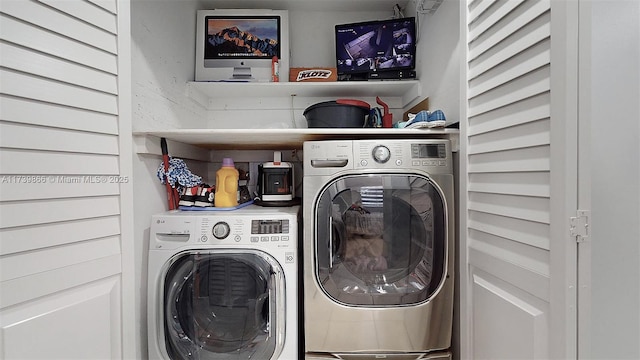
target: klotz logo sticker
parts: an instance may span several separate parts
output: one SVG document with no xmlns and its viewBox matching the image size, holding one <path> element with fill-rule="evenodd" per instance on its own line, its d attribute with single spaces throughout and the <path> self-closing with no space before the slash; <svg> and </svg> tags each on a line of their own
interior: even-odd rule
<svg viewBox="0 0 640 360">
<path fill-rule="evenodd" d="M 296 81 L 302 81 L 310 79 L 327 79 L 331 76 L 332 72 L 331 70 L 321 69 L 313 69 L 309 70 L 303 70 L 299 72 L 297 76 Z"/>
</svg>

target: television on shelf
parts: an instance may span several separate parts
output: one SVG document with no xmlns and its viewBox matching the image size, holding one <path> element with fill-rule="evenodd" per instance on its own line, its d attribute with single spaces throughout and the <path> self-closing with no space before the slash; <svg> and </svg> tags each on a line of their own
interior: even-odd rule
<svg viewBox="0 0 640 360">
<path fill-rule="evenodd" d="M 402 79 L 411 79 L 416 77 L 415 69 L 416 59 L 416 29 L 414 17 L 363 22 L 347 24 L 340 24 L 335 26 L 336 53 L 336 62 L 339 81 L 350 80 L 387 79 L 391 80 Z"/>
<path fill-rule="evenodd" d="M 289 76 L 289 52 L 288 11 L 282 10 L 214 9 L 216 10 L 197 10 L 197 20 L 195 74 L 195 81 L 226 81 L 267 82 L 272 80 L 272 60 L 275 55 L 278 59 L 278 69 L 280 81 L 287 81 Z"/>
</svg>

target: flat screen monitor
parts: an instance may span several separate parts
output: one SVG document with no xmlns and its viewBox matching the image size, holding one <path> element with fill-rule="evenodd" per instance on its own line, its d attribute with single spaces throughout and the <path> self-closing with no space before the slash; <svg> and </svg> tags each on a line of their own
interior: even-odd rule
<svg viewBox="0 0 640 360">
<path fill-rule="evenodd" d="M 288 79 L 288 20 L 286 11 L 266 10 L 226 10 L 204 10 L 198 11 L 196 45 L 196 81 L 270 81 L 272 73 L 272 59 L 275 55 L 278 59 L 279 79 Z"/>
<path fill-rule="evenodd" d="M 416 38 L 415 17 L 335 25 L 336 61 L 338 75 L 340 80 L 360 79 L 393 78 L 397 76 L 401 78 L 411 74 L 415 77 L 416 50 Z"/>
</svg>

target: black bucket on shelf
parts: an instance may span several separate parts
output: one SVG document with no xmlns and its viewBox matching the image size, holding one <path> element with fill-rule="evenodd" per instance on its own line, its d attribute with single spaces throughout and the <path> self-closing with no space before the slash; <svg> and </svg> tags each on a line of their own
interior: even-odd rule
<svg viewBox="0 0 640 360">
<path fill-rule="evenodd" d="M 363 101 L 347 99 L 339 99 L 334 101 L 328 101 L 315 104 L 308 107 L 303 114 L 305 116 L 309 128 L 361 128 L 365 126 L 366 117 L 369 113 L 370 109 L 370 105 Z"/>
</svg>

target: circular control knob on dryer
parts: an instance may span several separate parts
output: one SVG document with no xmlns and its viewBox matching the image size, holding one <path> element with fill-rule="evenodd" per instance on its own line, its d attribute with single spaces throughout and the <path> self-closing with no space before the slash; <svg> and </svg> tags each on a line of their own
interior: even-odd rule
<svg viewBox="0 0 640 360">
<path fill-rule="evenodd" d="M 230 233 L 230 226 L 225 222 L 218 222 L 213 226 L 212 231 L 213 236 L 218 239 L 223 239 L 227 237 Z"/>
<path fill-rule="evenodd" d="M 373 157 L 376 162 L 381 163 L 385 163 L 389 160 L 391 155 L 390 151 L 387 147 L 382 145 L 377 145 L 379 146 L 375 146 L 372 152 Z"/>
</svg>

